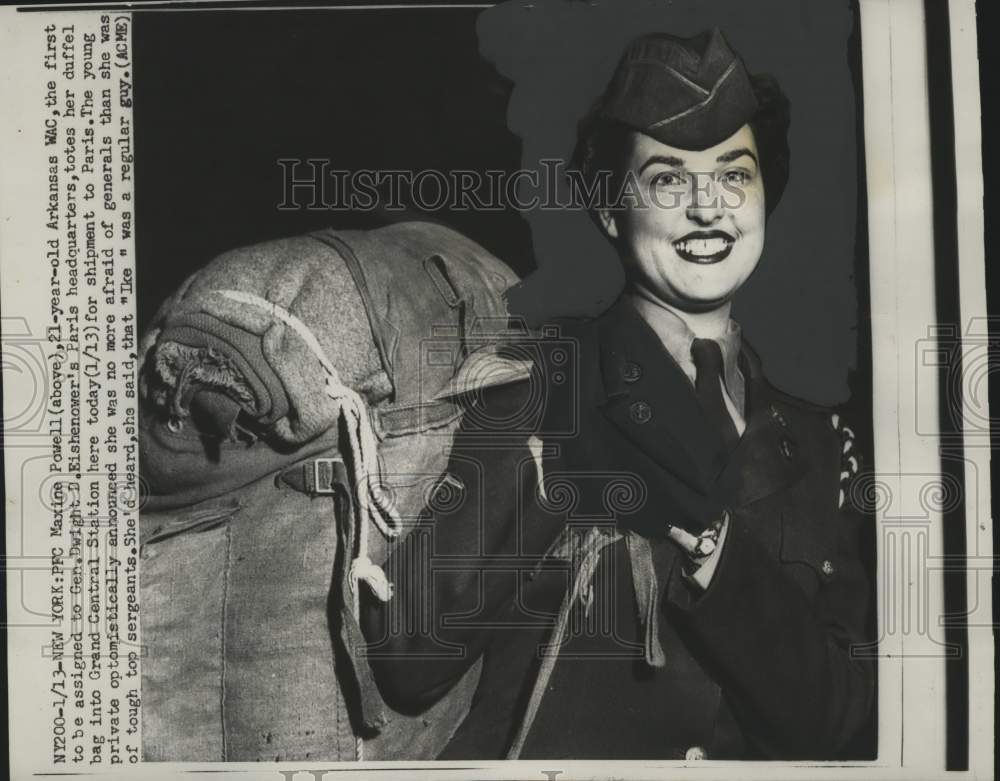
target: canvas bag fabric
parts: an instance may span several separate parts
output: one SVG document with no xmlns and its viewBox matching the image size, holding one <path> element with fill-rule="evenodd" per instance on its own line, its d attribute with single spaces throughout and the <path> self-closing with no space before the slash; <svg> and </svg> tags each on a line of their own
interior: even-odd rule
<svg viewBox="0 0 1000 781">
<path fill-rule="evenodd" d="M 220 441 L 207 455 L 202 434 L 193 425 L 174 430 L 144 404 L 141 420 L 141 464 L 150 495 L 141 515 L 142 545 L 144 752 L 147 759 L 196 760 L 433 758 L 466 713 L 479 670 L 475 669 L 431 711 L 414 718 L 384 710 L 389 722 L 377 733 L 362 728 L 353 694 L 358 660 L 346 658 L 331 632 L 333 611 L 344 587 L 335 574 L 345 535 L 332 498 L 295 491 L 274 478 L 291 465 L 338 453 L 337 418 L 320 397 L 321 373 L 311 377 L 308 357 L 290 332 L 252 312 L 237 312 L 234 319 L 258 333 L 290 389 L 288 419 L 271 421 L 281 445 Z M 404 525 L 415 520 L 444 468 L 462 410 L 449 394 L 456 386 L 456 367 L 470 365 L 470 357 L 497 344 L 507 320 L 502 293 L 517 277 L 479 246 L 449 229 L 427 223 L 405 223 L 370 232 L 323 232 L 228 253 L 191 278 L 159 311 L 143 344 L 146 362 L 153 359 L 166 325 L 179 312 L 233 316 L 213 293 L 223 285 L 241 285 L 300 314 L 366 399 L 377 436 L 381 475 Z M 345 346 L 336 308 L 349 306 L 356 321 L 359 304 L 370 327 L 367 343 Z M 374 528 L 367 534 L 371 559 L 382 562 L 390 542 Z M 457 350 L 450 361 L 427 362 L 427 341 Z M 295 416 L 300 398 L 313 405 L 306 415 Z M 335 303 L 323 302 L 324 290 L 334 291 Z M 367 363 L 349 354 L 369 351 Z M 374 372 L 370 353 L 379 356 Z"/>
</svg>

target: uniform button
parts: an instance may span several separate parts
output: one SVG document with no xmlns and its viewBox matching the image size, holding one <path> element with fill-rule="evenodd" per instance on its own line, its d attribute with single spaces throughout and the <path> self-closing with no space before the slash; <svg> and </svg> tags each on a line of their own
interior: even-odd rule
<svg viewBox="0 0 1000 781">
<path fill-rule="evenodd" d="M 640 365 L 632 362 L 626 362 L 622 368 L 622 378 L 627 383 L 633 383 L 638 381 L 642 375 L 642 369 Z"/>
<path fill-rule="evenodd" d="M 639 424 L 646 424 L 652 417 L 652 409 L 648 403 L 644 401 L 638 401 L 631 404 L 629 411 L 632 421 Z"/>
<path fill-rule="evenodd" d="M 786 459 L 792 459 L 794 455 L 793 447 L 791 441 L 786 438 L 783 438 L 780 443 L 779 450 Z"/>
<path fill-rule="evenodd" d="M 707 759 L 707 754 L 704 748 L 700 746 L 693 746 L 688 748 L 685 754 L 685 759 L 689 761 L 702 760 Z"/>
<path fill-rule="evenodd" d="M 783 427 L 787 427 L 787 422 L 785 418 L 779 410 L 772 404 L 769 409 L 770 413 L 772 417 L 777 423 Z"/>
<path fill-rule="evenodd" d="M 827 576 L 831 576 L 835 572 L 835 568 L 833 564 L 830 560 L 824 560 L 821 565 L 822 572 Z"/>
</svg>

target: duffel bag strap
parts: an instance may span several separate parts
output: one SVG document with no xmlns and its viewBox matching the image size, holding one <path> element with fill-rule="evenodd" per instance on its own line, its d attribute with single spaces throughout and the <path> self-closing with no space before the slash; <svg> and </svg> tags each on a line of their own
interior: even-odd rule
<svg viewBox="0 0 1000 781">
<path fill-rule="evenodd" d="M 310 497 L 332 495 L 341 489 L 350 492 L 350 482 L 344 459 L 338 455 L 324 455 L 311 458 L 293 465 L 278 474 L 277 480 Z M 356 545 L 357 555 L 352 559 L 349 570 L 349 588 L 356 598 L 358 580 L 364 580 L 382 602 L 391 599 L 393 589 L 383 570 L 368 557 L 368 526 L 362 525 L 357 534 Z M 349 505 L 345 511 L 350 519 L 356 514 Z M 346 547 L 349 552 L 355 551 L 355 544 Z M 356 538 L 352 530 L 351 540 Z"/>
<path fill-rule="evenodd" d="M 350 245 L 339 236 L 328 229 L 310 234 L 312 238 L 332 248 L 343 261 L 351 275 L 363 304 L 377 351 L 383 368 L 394 388 L 393 369 L 385 336 L 384 325 L 379 321 L 362 265 Z"/>
<path fill-rule="evenodd" d="M 275 482 L 286 485 L 310 497 L 330 496 L 333 500 L 338 544 L 345 552 L 337 592 L 342 602 L 339 609 L 339 638 L 350 664 L 356 683 L 362 722 L 367 729 L 379 729 L 387 723 L 381 696 L 378 691 L 371 670 L 364 658 L 366 644 L 358 620 L 357 570 L 358 558 L 351 560 L 352 553 L 360 542 L 356 535 L 361 532 L 353 522 L 354 512 L 348 472 L 343 458 L 338 455 L 319 455 L 290 466 L 277 475 Z M 370 580 L 373 590 L 378 591 L 378 586 Z M 359 753 L 362 745 L 360 738 L 357 745 Z"/>
<path fill-rule="evenodd" d="M 311 497 L 333 494 L 338 484 L 348 485 L 348 477 L 343 458 L 338 455 L 327 455 L 323 454 L 292 465 L 278 474 L 277 480 L 299 492 Z"/>
<path fill-rule="evenodd" d="M 587 604 L 594 576 L 602 553 L 609 546 L 622 539 L 621 533 L 603 531 L 597 527 L 591 527 L 581 543 L 573 540 L 573 530 L 567 530 L 568 535 L 553 547 L 558 549 L 552 555 L 562 559 L 566 555 L 571 559 L 575 570 L 574 578 L 564 597 L 549 644 L 543 651 L 543 656 L 525 713 L 514 740 L 505 758 L 509 760 L 518 759 L 533 724 L 556 663 L 561 646 L 565 640 L 569 617 L 573 606 L 578 602 Z"/>
<path fill-rule="evenodd" d="M 352 514 L 358 527 L 357 542 L 357 554 L 350 567 L 351 588 L 355 596 L 355 615 L 357 615 L 357 585 L 359 580 L 366 581 L 380 600 L 385 601 L 391 598 L 392 591 L 382 570 L 367 557 L 369 524 L 373 523 L 388 537 L 397 537 L 401 529 L 401 521 L 390 498 L 383 488 L 380 480 L 377 450 L 378 444 L 367 405 L 361 395 L 342 383 L 337 372 L 314 334 L 300 319 L 279 305 L 247 291 L 219 290 L 220 294 L 232 300 L 263 309 L 298 334 L 317 358 L 326 374 L 325 392 L 339 407 L 338 426 L 341 422 L 346 430 L 350 457 L 350 485 L 354 492 Z"/>
</svg>

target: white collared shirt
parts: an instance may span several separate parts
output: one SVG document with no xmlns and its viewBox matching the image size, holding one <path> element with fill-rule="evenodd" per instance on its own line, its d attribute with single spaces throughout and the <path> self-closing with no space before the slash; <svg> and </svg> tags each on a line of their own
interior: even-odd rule
<svg viewBox="0 0 1000 781">
<path fill-rule="evenodd" d="M 631 294 L 630 299 L 632 304 L 658 337 L 668 352 L 694 386 L 697 372 L 691 353 L 691 347 L 696 336 L 681 317 L 664 307 L 651 302 L 639 294 Z M 739 369 L 738 360 L 742 345 L 742 329 L 736 321 L 729 319 L 724 336 L 714 340 L 720 345 L 723 359 L 723 375 L 720 380 L 723 392 L 723 399 L 739 435 L 743 434 L 746 426 L 744 414 L 745 406 L 745 380 Z"/>
</svg>

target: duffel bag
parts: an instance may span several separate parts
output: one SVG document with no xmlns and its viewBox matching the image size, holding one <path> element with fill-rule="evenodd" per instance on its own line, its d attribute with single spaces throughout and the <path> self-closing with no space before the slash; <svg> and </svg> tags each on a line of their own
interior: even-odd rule
<svg viewBox="0 0 1000 781">
<path fill-rule="evenodd" d="M 140 464 L 144 501 L 140 514 L 143 750 L 145 760 L 186 761 L 432 759 L 465 715 L 478 678 L 478 666 L 427 713 L 404 715 L 391 711 L 380 698 L 364 661 L 356 615 L 359 589 L 369 587 L 379 600 L 392 599 L 392 588 L 380 567 L 392 545 L 415 523 L 441 479 L 463 410 L 458 396 L 468 390 L 524 379 L 528 366 L 502 357 L 499 348 L 511 337 L 502 293 L 517 279 L 505 265 L 469 239 L 434 223 L 403 223 L 371 231 L 325 231 L 226 252 L 187 280 L 160 308 L 143 340 L 140 376 Z"/>
</svg>

